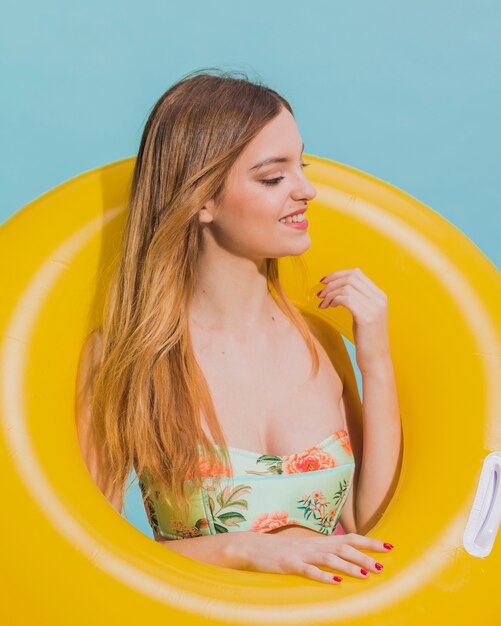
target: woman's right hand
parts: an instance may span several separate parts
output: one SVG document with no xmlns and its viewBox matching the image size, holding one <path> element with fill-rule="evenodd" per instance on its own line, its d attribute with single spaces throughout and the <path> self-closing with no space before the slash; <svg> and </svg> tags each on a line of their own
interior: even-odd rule
<svg viewBox="0 0 501 626">
<path fill-rule="evenodd" d="M 340 580 L 335 580 L 334 576 L 343 573 L 361 579 L 369 578 L 371 572 L 378 574 L 382 572 L 382 567 L 376 567 L 377 561 L 359 550 L 365 549 L 370 551 L 386 553 L 390 551 L 384 547 L 384 542 L 354 533 L 335 535 L 312 537 L 267 533 L 243 532 L 234 534 L 235 541 L 229 547 L 230 567 L 252 571 L 300 575 L 323 583 L 339 584 Z M 326 567 L 336 571 L 330 574 L 320 567 Z M 364 575 L 361 570 L 368 572 Z"/>
</svg>

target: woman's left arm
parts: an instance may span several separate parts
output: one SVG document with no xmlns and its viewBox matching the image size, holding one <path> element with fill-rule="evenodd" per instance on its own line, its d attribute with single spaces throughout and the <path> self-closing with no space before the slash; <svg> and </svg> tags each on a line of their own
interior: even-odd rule
<svg viewBox="0 0 501 626">
<path fill-rule="evenodd" d="M 364 534 L 375 525 L 386 508 L 395 490 L 401 454 L 401 424 L 397 391 L 389 344 L 387 296 L 359 268 L 337 271 L 327 275 L 320 281 L 326 285 L 318 295 L 323 299 L 318 308 L 342 305 L 349 309 L 353 316 L 353 332 L 356 349 L 356 362 L 362 376 L 363 452 L 355 499 L 356 526 L 358 534 Z"/>
<path fill-rule="evenodd" d="M 363 393 L 362 409 L 363 417 L 363 446 L 362 461 L 355 504 L 357 529 L 360 534 L 366 534 L 377 522 L 387 507 L 396 487 L 401 451 L 401 425 L 396 386 L 391 357 L 383 359 L 371 368 L 361 372 Z"/>
</svg>

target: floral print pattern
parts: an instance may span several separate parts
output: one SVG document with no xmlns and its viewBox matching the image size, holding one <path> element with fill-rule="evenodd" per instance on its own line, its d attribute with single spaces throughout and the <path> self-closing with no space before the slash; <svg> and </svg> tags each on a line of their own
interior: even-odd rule
<svg viewBox="0 0 501 626">
<path fill-rule="evenodd" d="M 286 511 L 274 511 L 270 513 L 264 513 L 255 517 L 252 522 L 250 530 L 258 532 L 267 532 L 274 529 L 291 524 L 297 524 L 296 519 L 289 519 L 289 513 Z"/>
<path fill-rule="evenodd" d="M 354 468 L 354 459 L 347 431 L 341 429 L 319 444 L 297 454 L 281 456 L 275 455 L 261 455 L 234 448 L 229 449 L 232 462 L 237 469 L 234 473 L 223 461 L 214 462 L 201 454 L 199 464 L 204 486 L 193 503 L 189 520 L 181 520 L 173 518 L 158 490 L 153 501 L 149 498 L 144 499 L 150 525 L 159 536 L 170 538 L 183 538 L 242 530 L 266 532 L 288 525 L 301 525 L 325 534 L 334 534 L 342 508 L 350 490 Z M 213 479 L 217 477 L 222 480 L 219 486 Z M 252 469 L 251 459 L 255 466 L 262 469 Z"/>
<path fill-rule="evenodd" d="M 322 491 L 315 491 L 309 495 L 305 495 L 298 501 L 299 508 L 303 510 L 305 519 L 313 518 L 317 530 L 322 533 L 329 534 L 333 531 L 333 521 L 336 516 L 336 508 L 332 508 L 328 511 L 329 502 Z M 332 501 L 337 505 L 342 501 L 348 487 L 347 481 L 343 480 L 339 485 L 339 489 L 334 493 Z"/>
<path fill-rule="evenodd" d="M 231 475 L 231 468 L 222 461 L 211 462 L 211 459 L 208 457 L 201 457 L 199 460 L 199 464 L 200 472 L 202 477 L 229 476 Z"/>
</svg>

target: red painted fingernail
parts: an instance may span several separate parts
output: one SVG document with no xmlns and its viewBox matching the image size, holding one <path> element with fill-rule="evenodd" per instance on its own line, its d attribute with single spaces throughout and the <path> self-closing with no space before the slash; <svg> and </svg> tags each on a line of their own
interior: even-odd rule
<svg viewBox="0 0 501 626">
<path fill-rule="evenodd" d="M 383 569 L 383 565 L 377 562 L 376 564 L 375 562 L 375 568 L 379 571 L 381 571 Z"/>
<path fill-rule="evenodd" d="M 317 291 L 317 296 L 319 296 L 322 291 L 321 289 L 318 293 Z"/>
<path fill-rule="evenodd" d="M 385 549 L 389 550 L 393 549 L 394 546 L 393 545 L 388 543 L 385 543 L 383 544 Z"/>
<path fill-rule="evenodd" d="M 368 571 L 364 569 L 361 569 L 360 571 L 364 576 L 368 575 Z"/>
<path fill-rule="evenodd" d="M 325 276 L 321 278 L 319 282 L 321 282 L 327 277 Z"/>
<path fill-rule="evenodd" d="M 344 579 L 341 577 L 337 576 L 333 576 L 333 580 L 337 582 L 340 582 Z"/>
</svg>

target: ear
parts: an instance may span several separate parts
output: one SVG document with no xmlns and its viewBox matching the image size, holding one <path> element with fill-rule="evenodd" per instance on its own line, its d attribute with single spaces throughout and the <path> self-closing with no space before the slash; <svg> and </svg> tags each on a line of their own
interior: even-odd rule
<svg viewBox="0 0 501 626">
<path fill-rule="evenodd" d="M 209 223 L 213 221 L 216 211 L 216 205 L 214 199 L 210 199 L 199 211 L 199 223 Z"/>
</svg>

